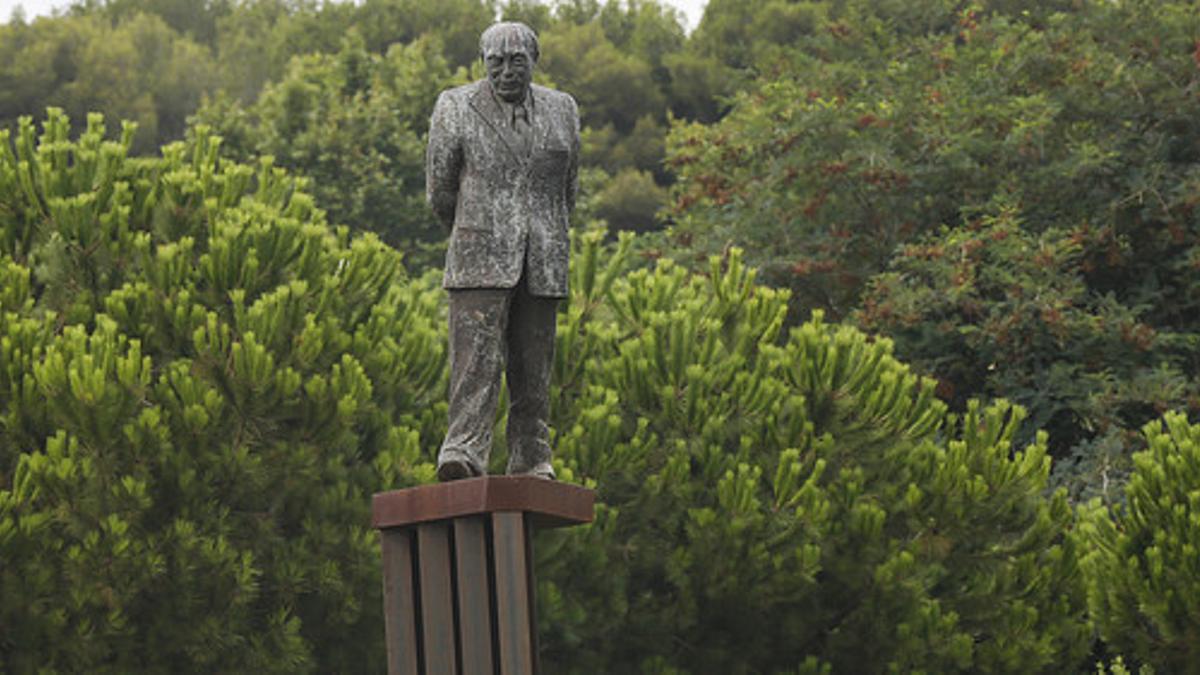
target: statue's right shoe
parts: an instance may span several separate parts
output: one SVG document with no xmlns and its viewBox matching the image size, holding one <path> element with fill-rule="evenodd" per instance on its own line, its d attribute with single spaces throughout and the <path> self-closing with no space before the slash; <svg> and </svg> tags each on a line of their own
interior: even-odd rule
<svg viewBox="0 0 1200 675">
<path fill-rule="evenodd" d="M 455 459 L 449 459 L 439 463 L 437 470 L 437 477 L 440 482 L 447 482 L 474 477 L 475 473 L 467 462 Z"/>
</svg>

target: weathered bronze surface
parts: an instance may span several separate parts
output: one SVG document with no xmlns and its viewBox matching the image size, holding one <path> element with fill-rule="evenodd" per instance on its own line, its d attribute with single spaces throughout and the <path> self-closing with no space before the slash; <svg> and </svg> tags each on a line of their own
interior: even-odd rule
<svg viewBox="0 0 1200 675">
<path fill-rule="evenodd" d="M 510 403 L 507 432 L 509 451 L 508 473 L 554 477 L 550 463 L 548 386 L 554 350 L 556 303 L 567 294 L 569 241 L 567 220 L 575 202 L 578 182 L 579 126 L 577 105 L 570 95 L 530 83 L 539 52 L 535 33 L 521 23 L 498 23 L 481 36 L 481 54 L 488 78 L 440 93 L 432 115 L 426 159 L 427 200 L 450 232 L 443 284 L 450 294 L 450 402 L 448 431 L 439 454 L 439 478 L 444 481 L 485 475 L 487 468 L 502 371 L 506 374 Z"/>
</svg>

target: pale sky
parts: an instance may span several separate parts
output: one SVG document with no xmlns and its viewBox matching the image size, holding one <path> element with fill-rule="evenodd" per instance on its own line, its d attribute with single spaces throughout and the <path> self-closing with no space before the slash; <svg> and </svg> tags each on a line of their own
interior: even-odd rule
<svg viewBox="0 0 1200 675">
<path fill-rule="evenodd" d="M 31 19 L 37 16 L 47 15 L 55 8 L 61 8 L 70 5 L 69 0 L 0 0 L 0 23 L 7 23 L 14 9 L 19 5 L 24 7 L 27 20 Z"/>
<path fill-rule="evenodd" d="M 28 21 L 36 17 L 48 15 L 55 9 L 61 9 L 70 5 L 70 0 L 0 0 L 0 23 L 7 23 L 13 10 L 19 5 L 23 6 Z M 686 25 L 689 31 L 695 27 L 701 17 L 707 0 L 666 0 L 666 2 L 680 9 L 686 16 Z"/>
</svg>

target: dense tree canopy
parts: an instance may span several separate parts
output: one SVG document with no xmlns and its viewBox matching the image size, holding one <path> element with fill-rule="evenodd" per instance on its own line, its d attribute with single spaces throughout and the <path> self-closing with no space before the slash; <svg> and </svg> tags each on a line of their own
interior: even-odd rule
<svg viewBox="0 0 1200 675">
<path fill-rule="evenodd" d="M 687 41 L 679 14 L 657 0 L 558 2 L 552 6 L 521 0 L 500 5 L 486 0 L 326 2 L 311 0 L 205 0 L 77 0 L 65 16 L 0 26 L 0 128 L 14 129 L 19 114 L 39 114 L 52 104 L 79 118 L 92 110 L 140 123 L 133 151 L 145 155 L 161 144 L 184 137 L 187 117 L 194 114 L 227 136 L 226 151 L 271 152 L 284 164 L 314 178 L 314 195 L 335 221 L 384 234 L 389 242 L 429 240 L 428 215 L 419 209 L 419 185 L 409 177 L 432 103 L 422 97 L 430 85 L 443 87 L 458 70 L 476 68 L 479 34 L 496 16 L 527 20 L 542 33 L 544 59 L 539 76 L 575 94 L 594 142 L 584 161 L 612 177 L 651 173 L 655 184 L 636 199 L 623 195 L 619 185 L 607 191 L 615 201 L 604 212 L 612 229 L 658 229 L 670 175 L 662 167 L 668 110 L 685 117 L 714 115 L 713 91 L 718 82 L 705 66 L 679 65 Z M 298 103 L 297 79 L 327 103 L 309 109 L 301 148 L 286 148 L 264 140 L 275 103 L 261 100 L 285 90 Z M 421 63 L 432 69 L 374 73 L 374 66 L 404 46 L 424 52 Z M 311 73 L 345 54 L 349 45 L 364 66 L 360 73 L 332 70 L 317 78 Z M 419 106 L 388 107 L 398 91 L 413 85 L 420 90 Z M 395 171 L 401 178 L 385 186 L 387 171 Z"/>
<path fill-rule="evenodd" d="M 90 111 L 102 111 L 115 119 L 137 120 L 140 129 L 134 139 L 134 151 L 141 153 L 153 152 L 162 142 L 182 138 L 188 116 L 194 112 L 204 94 L 216 84 L 217 72 L 209 50 L 174 31 L 156 15 L 138 14 L 115 24 L 96 13 L 0 26 L 0 128 L 11 127 L 19 115 L 43 112 L 48 105 L 58 106 L 80 119 Z"/>
<path fill-rule="evenodd" d="M 552 669 L 559 672 L 842 672 L 1026 672 L 1075 668 L 1089 644 L 1072 545 L 1064 536 L 1072 515 L 1063 493 L 1045 495 L 1049 466 L 1044 436 L 1028 447 L 1014 448 L 1013 436 L 1023 412 L 1002 404 L 951 418 L 933 395 L 934 382 L 921 380 L 891 356 L 891 344 L 817 318 L 788 332 L 783 329 L 788 294 L 757 285 L 736 248 L 726 260 L 712 259 L 707 276 L 691 275 L 669 262 L 620 276 L 620 253 L 607 262 L 586 246 L 576 258 L 570 304 L 560 328 L 555 415 L 563 476 L 596 485 L 603 505 L 590 531 L 568 533 L 539 563 L 549 579 L 541 587 L 551 627 L 545 643 Z"/>
<path fill-rule="evenodd" d="M 424 203 L 424 153 L 429 111 L 441 89 L 466 81 L 464 72 L 451 70 L 436 39 L 426 36 L 406 45 L 394 44 L 383 57 L 368 52 L 357 33 L 350 34 L 337 54 L 313 54 L 293 59 L 283 79 L 267 87 L 253 105 L 243 106 L 227 99 L 215 99 L 201 108 L 196 117 L 225 137 L 224 153 L 242 161 L 258 155 L 271 155 L 282 166 L 299 171 L 311 179 L 311 191 L 332 222 L 370 231 L 410 254 L 423 267 L 440 264 L 439 256 L 423 254 L 421 248 L 442 241 L 443 231 Z"/>
<path fill-rule="evenodd" d="M 795 48 L 747 56 L 757 77 L 720 123 L 677 125 L 668 144 L 669 163 L 681 177 L 675 188 L 675 242 L 686 250 L 717 251 L 733 244 L 746 246 L 772 283 L 794 289 L 796 315 L 821 307 L 896 339 L 898 352 L 942 381 L 941 393 L 958 405 L 975 395 L 1004 396 L 1030 406 L 1034 424 L 1052 429 L 1055 455 L 1073 458 L 1088 485 L 1121 475 L 1142 424 L 1172 407 L 1193 406 L 1197 357 L 1197 235 L 1198 155 L 1200 13 L 1192 2 L 1130 2 L 1050 3 L 991 2 L 963 8 L 957 3 L 808 3 L 821 28 L 799 38 Z"/>
<path fill-rule="evenodd" d="M 0 671 L 378 671 L 382 658 L 377 550 L 364 514 L 371 491 L 431 480 L 433 452 L 444 427 L 444 297 L 435 289 L 443 235 L 424 204 L 422 163 L 429 112 L 438 90 L 478 77 L 478 32 L 496 16 L 527 21 L 543 38 L 539 79 L 578 98 L 585 127 L 571 295 L 561 311 L 553 408 L 558 475 L 598 489 L 598 522 L 538 541 L 544 661 L 551 672 L 1030 672 L 1080 669 L 1095 627 L 1114 673 L 1142 665 L 1185 669 L 1199 626 L 1186 596 L 1197 535 L 1196 429 L 1185 418 L 1200 407 L 1200 10 L 1194 0 L 712 0 L 694 33 L 659 0 L 364 0 L 78 0 L 61 16 L 0 24 L 0 643 Z"/>
<path fill-rule="evenodd" d="M 75 143 L 64 116 L 54 110 L 38 136 L 28 119 L 12 142 L 0 131 L 0 257 L 3 367 L 0 378 L 0 666 L 13 672 L 191 670 L 316 672 L 376 670 L 382 658 L 378 556 L 366 514 L 370 492 L 433 479 L 432 460 L 445 419 L 444 300 L 428 278 L 406 279 L 396 253 L 375 237 L 328 227 L 301 184 L 263 159 L 256 166 L 220 160 L 216 140 L 204 127 L 157 159 L 130 159 L 131 128 L 120 143 L 107 141 L 98 115 Z M 892 357 L 890 344 L 819 318 L 786 332 L 787 292 L 758 285 L 736 249 L 698 276 L 668 261 L 628 273 L 631 236 L 609 251 L 595 228 L 576 238 L 570 297 L 561 314 L 552 393 L 560 477 L 593 485 L 602 500 L 596 523 L 545 539 L 540 577 L 547 667 L 557 672 L 848 670 L 1040 670 L 1075 666 L 1089 643 L 1065 493 L 1046 494 L 1045 438 L 1014 452 L 1011 439 L 1022 412 L 1002 403 L 949 418 L 933 387 Z"/>
</svg>

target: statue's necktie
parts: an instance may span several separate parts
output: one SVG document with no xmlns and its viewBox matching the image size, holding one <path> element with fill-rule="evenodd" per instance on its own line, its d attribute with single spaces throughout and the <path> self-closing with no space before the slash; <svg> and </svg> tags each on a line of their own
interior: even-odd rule
<svg viewBox="0 0 1200 675">
<path fill-rule="evenodd" d="M 512 106 L 512 110 L 511 125 L 521 143 L 521 150 L 523 154 L 528 154 L 530 147 L 532 136 L 532 126 L 527 106 L 523 103 L 519 103 Z"/>
</svg>

